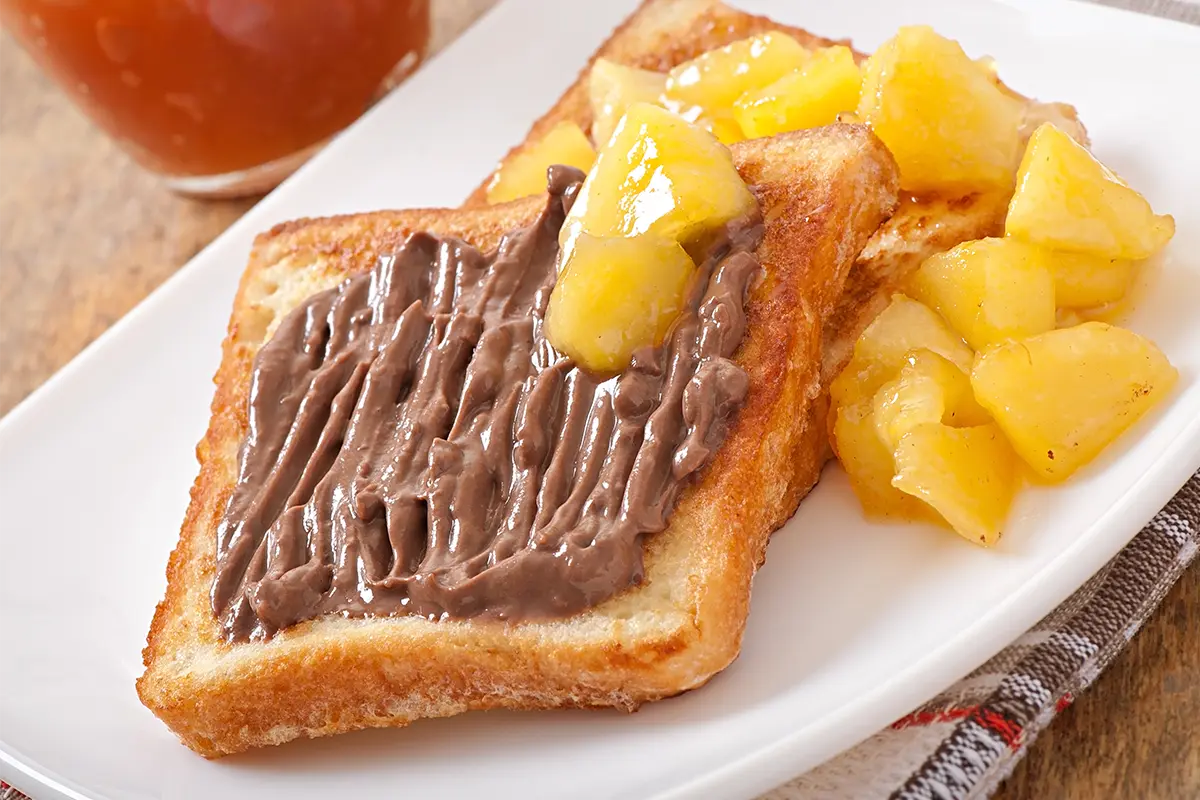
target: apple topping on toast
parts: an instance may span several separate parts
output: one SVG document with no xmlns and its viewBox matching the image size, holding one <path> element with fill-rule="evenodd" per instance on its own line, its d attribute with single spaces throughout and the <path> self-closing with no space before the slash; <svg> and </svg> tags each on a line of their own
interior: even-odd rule
<svg viewBox="0 0 1200 800">
<path fill-rule="evenodd" d="M 851 50 L 843 45 L 818 50 L 798 68 L 761 89 L 751 89 L 740 96 L 734 103 L 734 117 L 748 139 L 769 136 L 782 132 L 822 126 L 834 122 L 841 116 L 855 111 L 859 104 L 862 85 L 862 74 Z"/>
<path fill-rule="evenodd" d="M 488 203 L 499 203 L 540 193 L 545 190 L 547 168 L 552 165 L 561 164 L 585 170 L 590 168 L 596 157 L 595 149 L 578 125 L 570 122 L 563 122 L 556 126 L 532 148 L 520 154 L 495 173 L 487 189 Z"/>
<path fill-rule="evenodd" d="M 767 30 L 709 49 L 662 72 L 624 63 L 602 56 L 596 59 L 586 73 L 584 102 L 590 115 L 590 137 L 596 149 L 606 145 L 623 114 L 635 103 L 654 103 L 705 129 L 725 144 L 830 124 L 840 119 L 867 123 L 890 149 L 900 165 L 902 187 L 916 193 L 960 197 L 983 192 L 1011 193 L 1023 144 L 1039 121 L 1053 120 L 1072 127 L 1074 138 L 1086 139 L 1070 107 L 1030 102 L 1001 83 L 993 59 L 971 59 L 958 43 L 924 26 L 906 26 L 868 58 L 839 43 L 807 48 L 784 30 Z M 517 191 L 536 193 L 536 181 L 531 176 L 564 156 L 562 120 L 505 159 L 485 192 L 489 203 L 512 198 Z M 572 148 L 577 148 L 583 131 L 571 131 Z"/>
<path fill-rule="evenodd" d="M 592 139 L 598 147 L 605 147 L 618 123 L 632 104 L 641 102 L 656 103 L 662 97 L 667 77 L 662 73 L 627 66 L 599 57 L 589 70 L 588 83 L 589 99 L 593 114 L 591 129 Z"/>
<path fill-rule="evenodd" d="M 546 322 L 549 341 L 591 371 L 610 374 L 624 369 L 638 348 L 660 345 L 696 288 L 699 271 L 689 252 L 702 255 L 713 234 L 731 223 L 752 224 L 758 213 L 758 203 L 737 172 L 728 149 L 703 129 L 662 108 L 637 102 L 623 116 L 584 182 L 562 228 L 559 276 L 550 299 Z"/>
<path fill-rule="evenodd" d="M 964 192 L 1011 187 L 1019 157 L 1022 102 L 998 88 L 990 72 L 966 55 L 958 43 L 940 36 L 927 26 L 904 27 L 866 61 L 858 117 L 873 128 L 892 152 L 900 166 L 902 188 L 917 192 Z"/>
</svg>

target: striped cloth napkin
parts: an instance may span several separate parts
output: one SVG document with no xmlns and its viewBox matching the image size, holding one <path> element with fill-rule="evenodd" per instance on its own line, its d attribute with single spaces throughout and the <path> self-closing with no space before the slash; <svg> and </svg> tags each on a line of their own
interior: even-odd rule
<svg viewBox="0 0 1200 800">
<path fill-rule="evenodd" d="M 1041 729 L 1094 681 L 1146 621 L 1200 549 L 1200 475 L 1199 471 L 1127 546 L 1067 601 L 991 660 L 924 705 L 852 749 L 763 796 L 759 800 L 871 800 L 878 797 L 899 800 L 963 800 L 989 797 L 1011 772 Z M 1092 0 L 1096 2 L 1200 25 L 1200 0 Z M 0 780 L 0 800 L 30 800 L 28 796 Z"/>
</svg>

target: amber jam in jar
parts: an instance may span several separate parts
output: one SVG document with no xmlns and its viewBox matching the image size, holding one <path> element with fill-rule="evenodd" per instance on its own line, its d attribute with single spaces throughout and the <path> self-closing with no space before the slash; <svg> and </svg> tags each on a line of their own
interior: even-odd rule
<svg viewBox="0 0 1200 800">
<path fill-rule="evenodd" d="M 423 56 L 429 40 L 429 0 L 0 0 L 0 20 L 87 114 L 145 167 L 166 177 L 177 189 L 198 194 L 235 194 L 265 189 L 282 178 L 319 144 L 357 118 L 383 89 L 413 69 Z"/>
</svg>

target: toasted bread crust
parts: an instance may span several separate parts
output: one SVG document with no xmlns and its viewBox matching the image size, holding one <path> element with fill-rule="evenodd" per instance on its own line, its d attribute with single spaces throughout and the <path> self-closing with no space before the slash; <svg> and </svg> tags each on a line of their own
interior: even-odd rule
<svg viewBox="0 0 1200 800">
<path fill-rule="evenodd" d="M 481 209 L 390 212 L 284 223 L 258 238 L 241 282 L 223 348 L 209 430 L 196 451 L 201 465 L 181 535 L 168 566 L 168 589 L 155 614 L 144 655 L 146 671 L 138 682 L 139 697 L 193 750 L 212 757 L 304 736 L 320 736 L 366 727 L 394 726 L 471 709 L 614 706 L 625 709 L 699 686 L 736 658 L 748 610 L 751 579 L 764 554 L 769 534 L 794 512 L 798 486 L 819 468 L 812 442 L 824 436 L 808 406 L 820 391 L 822 322 L 833 314 L 855 256 L 897 203 L 897 168 L 886 148 L 862 126 L 840 125 L 735 146 L 735 161 L 744 179 L 758 191 L 768 224 L 758 255 L 767 275 L 750 294 L 746 337 L 735 358 L 750 375 L 750 395 L 712 464 L 682 498 L 667 530 L 646 539 L 645 582 L 581 615 L 553 621 L 507 624 L 476 620 L 436 622 L 411 617 L 353 620 L 333 616 L 302 623 L 265 642 L 224 645 L 208 599 L 215 563 L 215 530 L 235 481 L 237 450 L 247 426 L 246 398 L 253 357 L 279 317 L 307 295 L 370 267 L 414 230 L 430 230 L 491 249 L 503 233 L 532 221 L 542 201 L 533 198 Z"/>
</svg>

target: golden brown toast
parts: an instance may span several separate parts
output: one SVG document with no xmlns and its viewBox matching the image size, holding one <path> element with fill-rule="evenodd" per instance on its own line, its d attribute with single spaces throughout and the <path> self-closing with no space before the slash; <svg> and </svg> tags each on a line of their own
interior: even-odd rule
<svg viewBox="0 0 1200 800">
<path fill-rule="evenodd" d="M 748 298 L 746 335 L 734 359 L 749 373 L 749 395 L 712 463 L 684 493 L 665 531 L 645 539 L 644 582 L 583 613 L 557 620 L 508 623 L 479 619 L 434 622 L 414 616 L 359 619 L 326 616 L 285 629 L 267 642 L 224 644 L 209 598 L 215 567 L 216 528 L 235 483 L 239 443 L 246 432 L 248 386 L 253 358 L 281 318 L 303 299 L 373 265 L 418 229 L 461 238 L 484 250 L 495 248 L 502 234 L 533 221 L 546 201 L 539 196 L 487 208 L 385 212 L 282 224 L 257 239 L 239 288 L 223 349 L 209 431 L 197 451 L 201 467 L 178 544 L 168 564 L 168 589 L 154 616 L 138 687 L 140 698 L 191 748 L 210 758 L 258 746 L 481 709 L 615 706 L 624 709 L 700 686 L 737 656 L 748 611 L 751 581 L 771 533 L 795 511 L 795 477 L 813 470 L 811 441 L 825 433 L 796 423 L 819 392 L 821 328 L 837 304 L 855 256 L 897 203 L 898 169 L 885 147 L 863 126 L 844 124 L 736 145 L 734 163 L 761 200 L 766 235 L 757 253 L 765 273 Z"/>
<path fill-rule="evenodd" d="M 921 262 L 962 242 L 1001 234 L 1010 194 L 995 192 L 957 197 L 904 197 L 896 213 L 877 231 L 858 258 L 836 312 L 828 320 L 823 351 L 823 378 L 828 384 L 849 359 L 855 340 Z M 533 124 L 525 140 L 513 148 L 501 162 L 501 166 L 540 139 L 557 124 L 569 120 L 589 132 L 593 117 L 588 96 L 588 76 L 595 59 L 603 58 L 626 65 L 663 72 L 705 52 L 755 34 L 782 30 L 808 49 L 851 43 L 847 40 L 831 40 L 798 28 L 731 8 L 716 0 L 646 0 L 598 49 L 573 84 L 547 113 Z M 1026 104 L 1022 135 L 1027 138 L 1040 122 L 1051 121 L 1086 145 L 1087 136 L 1072 107 L 1058 103 L 1039 103 L 1000 86 Z M 466 199 L 467 206 L 485 206 L 488 177 Z M 861 62 L 868 56 L 855 50 L 855 58 Z"/>
</svg>

